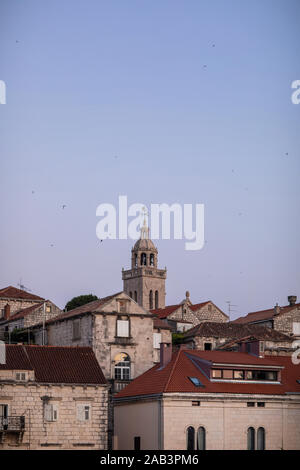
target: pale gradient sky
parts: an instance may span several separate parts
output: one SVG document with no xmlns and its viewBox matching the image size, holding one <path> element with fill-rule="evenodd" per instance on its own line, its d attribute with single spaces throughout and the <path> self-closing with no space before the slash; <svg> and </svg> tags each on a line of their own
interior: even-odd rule
<svg viewBox="0 0 300 470">
<path fill-rule="evenodd" d="M 49 298 L 61 307 L 75 295 L 92 293 L 101 297 L 122 290 L 121 267 L 129 267 L 132 241 L 104 241 L 101 245 L 96 237 L 96 208 L 101 202 L 117 203 L 119 194 L 128 195 L 128 203 L 205 203 L 205 249 L 195 252 L 184 251 L 184 241 L 158 241 L 160 267 L 168 267 L 167 304 L 180 302 L 188 289 L 194 303 L 210 299 L 227 313 L 227 299 L 237 305 L 234 317 L 254 310 L 272 307 L 277 302 L 284 305 L 288 294 L 300 295 L 299 252 L 299 210 L 300 106 L 291 103 L 291 82 L 300 78 L 300 0 L 150 0 L 76 0 L 28 1 L 0 0 L 0 77 L 7 85 L 7 105 L 0 105 L 0 264 L 0 287 L 17 284 L 20 280 L 36 294 Z"/>
</svg>

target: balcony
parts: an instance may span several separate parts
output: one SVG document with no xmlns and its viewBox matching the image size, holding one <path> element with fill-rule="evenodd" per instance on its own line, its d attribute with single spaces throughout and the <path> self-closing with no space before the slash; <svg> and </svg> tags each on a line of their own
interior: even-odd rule
<svg viewBox="0 0 300 470">
<path fill-rule="evenodd" d="M 7 417 L 0 417 L 0 433 L 13 432 L 17 433 L 21 432 L 20 433 L 24 432 L 25 426 L 25 416 L 11 416 Z"/>
<path fill-rule="evenodd" d="M 112 393 L 115 394 L 119 392 L 125 388 L 131 381 L 129 379 L 128 381 L 124 380 L 113 380 L 112 383 Z"/>
</svg>

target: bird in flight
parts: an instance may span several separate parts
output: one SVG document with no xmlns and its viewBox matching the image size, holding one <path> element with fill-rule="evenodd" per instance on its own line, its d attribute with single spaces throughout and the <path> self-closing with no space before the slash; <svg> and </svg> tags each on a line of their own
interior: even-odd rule
<svg viewBox="0 0 300 470">
<path fill-rule="evenodd" d="M 66 204 L 62 205 L 62 209 L 63 209 L 67 206 L 65 205 Z"/>
</svg>

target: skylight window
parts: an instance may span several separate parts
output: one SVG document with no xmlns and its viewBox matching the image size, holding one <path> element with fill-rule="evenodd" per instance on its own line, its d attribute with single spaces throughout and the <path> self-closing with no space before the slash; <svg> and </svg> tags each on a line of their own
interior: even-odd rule
<svg viewBox="0 0 300 470">
<path fill-rule="evenodd" d="M 204 386 L 198 378 L 194 377 L 188 377 L 193 384 L 197 387 L 204 387 Z"/>
</svg>

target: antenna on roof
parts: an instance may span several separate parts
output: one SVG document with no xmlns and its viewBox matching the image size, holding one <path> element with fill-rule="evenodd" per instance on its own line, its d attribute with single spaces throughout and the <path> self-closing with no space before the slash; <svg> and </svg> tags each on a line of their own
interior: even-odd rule
<svg viewBox="0 0 300 470">
<path fill-rule="evenodd" d="M 228 309 L 229 321 L 231 318 L 231 313 L 234 312 L 238 312 L 234 309 L 232 309 L 232 307 L 236 307 L 239 305 L 232 304 L 230 300 L 225 302 L 228 304 Z"/>
<path fill-rule="evenodd" d="M 20 281 L 17 285 L 19 288 L 25 291 L 31 292 L 31 289 L 28 288 L 22 284 L 22 280 L 20 277 Z"/>
</svg>

